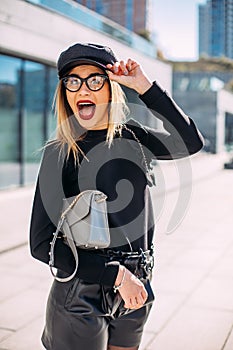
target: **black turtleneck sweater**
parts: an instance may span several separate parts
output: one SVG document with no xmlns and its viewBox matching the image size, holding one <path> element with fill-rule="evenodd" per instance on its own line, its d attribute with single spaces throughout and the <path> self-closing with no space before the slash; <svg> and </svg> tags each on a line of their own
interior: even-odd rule
<svg viewBox="0 0 233 350">
<path fill-rule="evenodd" d="M 50 243 L 58 221 L 62 206 L 62 199 L 74 196 L 86 189 L 97 189 L 103 191 L 107 196 L 108 216 L 111 235 L 111 249 L 129 251 L 130 247 L 135 251 L 139 251 L 140 248 L 145 249 L 145 234 L 148 238 L 148 249 L 153 241 L 154 225 L 152 205 L 146 176 L 145 164 L 140 147 L 131 132 L 123 128 L 122 134 L 115 137 L 110 147 L 105 143 L 107 130 L 89 130 L 78 144 L 86 157 L 79 156 L 80 165 L 76 166 L 72 155 L 66 160 L 56 143 L 49 143 L 45 149 L 40 168 L 32 211 L 30 233 L 30 243 L 32 255 L 36 258 L 48 264 L 49 258 Z M 131 120 L 125 125 L 132 130 L 141 143 L 148 163 L 153 159 L 172 159 L 186 157 L 199 151 L 203 145 L 203 140 L 192 119 L 186 116 L 170 97 L 155 82 L 152 87 L 140 98 L 156 117 L 162 120 L 165 131 L 160 131 L 141 126 L 136 122 Z M 99 255 L 98 251 L 90 252 L 78 248 L 79 258 L 78 277 L 88 282 L 112 286 L 118 273 L 119 263 L 106 259 Z M 71 250 L 62 239 L 58 239 L 55 248 L 55 265 L 58 269 L 70 273 L 74 270 L 75 262 Z"/>
</svg>

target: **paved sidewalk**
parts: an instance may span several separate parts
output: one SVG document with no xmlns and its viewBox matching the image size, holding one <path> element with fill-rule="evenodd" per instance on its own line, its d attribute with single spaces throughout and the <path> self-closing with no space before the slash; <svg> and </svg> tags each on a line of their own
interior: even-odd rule
<svg viewBox="0 0 233 350">
<path fill-rule="evenodd" d="M 157 297 L 147 324 L 140 350 L 233 350 L 233 233 L 233 170 L 223 170 L 224 157 L 204 154 L 192 157 L 192 187 L 189 180 L 190 172 L 189 164 L 179 160 L 178 166 L 165 162 L 157 167 L 157 177 L 165 186 L 166 198 L 158 187 L 152 191 L 155 204 L 155 210 L 159 211 L 155 243 L 156 247 L 156 267 L 153 282 Z M 28 230 L 33 187 L 0 192 L 1 231 L 0 260 L 1 286 L 0 291 L 0 350 L 38 350 L 43 349 L 40 343 L 40 336 L 43 328 L 46 300 L 52 280 L 47 266 L 31 258 L 27 244 Z M 175 210 L 175 219 L 180 216 L 179 210 L 181 203 L 177 205 L 178 196 L 187 204 L 188 210 L 183 220 L 172 233 L 166 234 L 168 223 Z M 182 190 L 180 186 L 180 173 L 182 177 Z M 193 194 L 189 202 L 191 189 Z"/>
</svg>

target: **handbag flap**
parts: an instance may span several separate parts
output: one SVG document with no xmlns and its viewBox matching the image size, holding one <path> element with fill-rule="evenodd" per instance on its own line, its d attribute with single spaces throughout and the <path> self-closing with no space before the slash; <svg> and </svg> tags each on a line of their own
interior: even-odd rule
<svg viewBox="0 0 233 350">
<path fill-rule="evenodd" d="M 97 212 L 101 212 L 103 209 L 101 204 L 101 206 L 97 205 L 97 203 L 105 202 L 107 198 L 107 196 L 103 193 L 97 190 L 87 190 L 82 192 L 77 196 L 72 197 L 64 199 L 63 202 L 63 212 L 66 211 L 69 206 L 71 206 L 70 210 L 68 210 L 66 214 L 65 214 L 67 222 L 68 222 L 70 226 L 86 218 L 90 212 L 92 208 L 94 211 L 96 208 Z M 106 212 L 106 207 L 104 207 L 104 212 Z M 96 205 L 100 208 L 97 209 Z"/>
<path fill-rule="evenodd" d="M 90 212 L 90 208 L 93 195 L 93 191 L 86 191 L 81 194 L 81 195 L 77 201 L 67 213 L 66 216 L 66 220 L 68 221 L 69 225 L 72 225 L 77 222 L 84 219 L 89 213 Z M 75 199 L 78 196 L 74 196 L 63 200 L 63 211 L 65 211 Z"/>
</svg>

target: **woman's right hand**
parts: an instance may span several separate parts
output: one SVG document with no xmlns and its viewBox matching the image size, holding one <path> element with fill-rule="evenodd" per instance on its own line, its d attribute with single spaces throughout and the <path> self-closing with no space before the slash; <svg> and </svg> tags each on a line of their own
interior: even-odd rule
<svg viewBox="0 0 233 350">
<path fill-rule="evenodd" d="M 121 286 L 118 290 L 121 296 L 124 301 L 125 302 L 124 307 L 130 309 L 137 309 L 143 306 L 147 299 L 148 295 L 146 290 L 142 282 L 124 266 L 120 265 L 119 271 L 115 282 L 115 286 L 121 285 Z M 122 285 L 121 284 L 123 277 L 124 275 L 124 279 Z"/>
<path fill-rule="evenodd" d="M 108 73 L 109 79 L 117 82 L 129 88 L 135 89 L 134 90 L 139 94 L 143 94 L 152 86 L 151 82 L 142 69 L 142 68 L 139 63 L 138 64 L 135 60 L 129 59 L 126 61 L 121 60 L 120 62 L 116 62 L 112 65 L 113 64 L 108 64 L 107 67 L 109 69 Z"/>
</svg>

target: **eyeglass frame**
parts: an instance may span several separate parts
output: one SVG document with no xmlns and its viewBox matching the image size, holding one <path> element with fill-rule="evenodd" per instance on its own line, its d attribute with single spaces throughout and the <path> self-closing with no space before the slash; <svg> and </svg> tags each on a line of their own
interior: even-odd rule
<svg viewBox="0 0 233 350">
<path fill-rule="evenodd" d="M 76 74 L 71 74 L 64 77 L 61 80 L 65 88 L 66 89 L 71 92 L 78 92 L 81 88 L 84 82 L 86 82 L 85 83 L 89 90 L 94 92 L 99 91 L 102 89 L 107 79 L 109 82 L 109 77 L 107 75 L 99 73 L 93 73 L 88 76 L 89 77 L 83 78 L 82 78 Z M 96 76 L 104 78 L 104 80 L 102 86 L 96 90 L 91 89 L 88 83 L 88 79 L 92 78 L 90 77 L 94 77 Z M 81 82 L 81 83 L 77 90 L 71 90 L 68 88 L 67 87 L 65 83 L 65 79 L 70 78 L 70 77 L 74 77 L 79 79 Z"/>
</svg>

